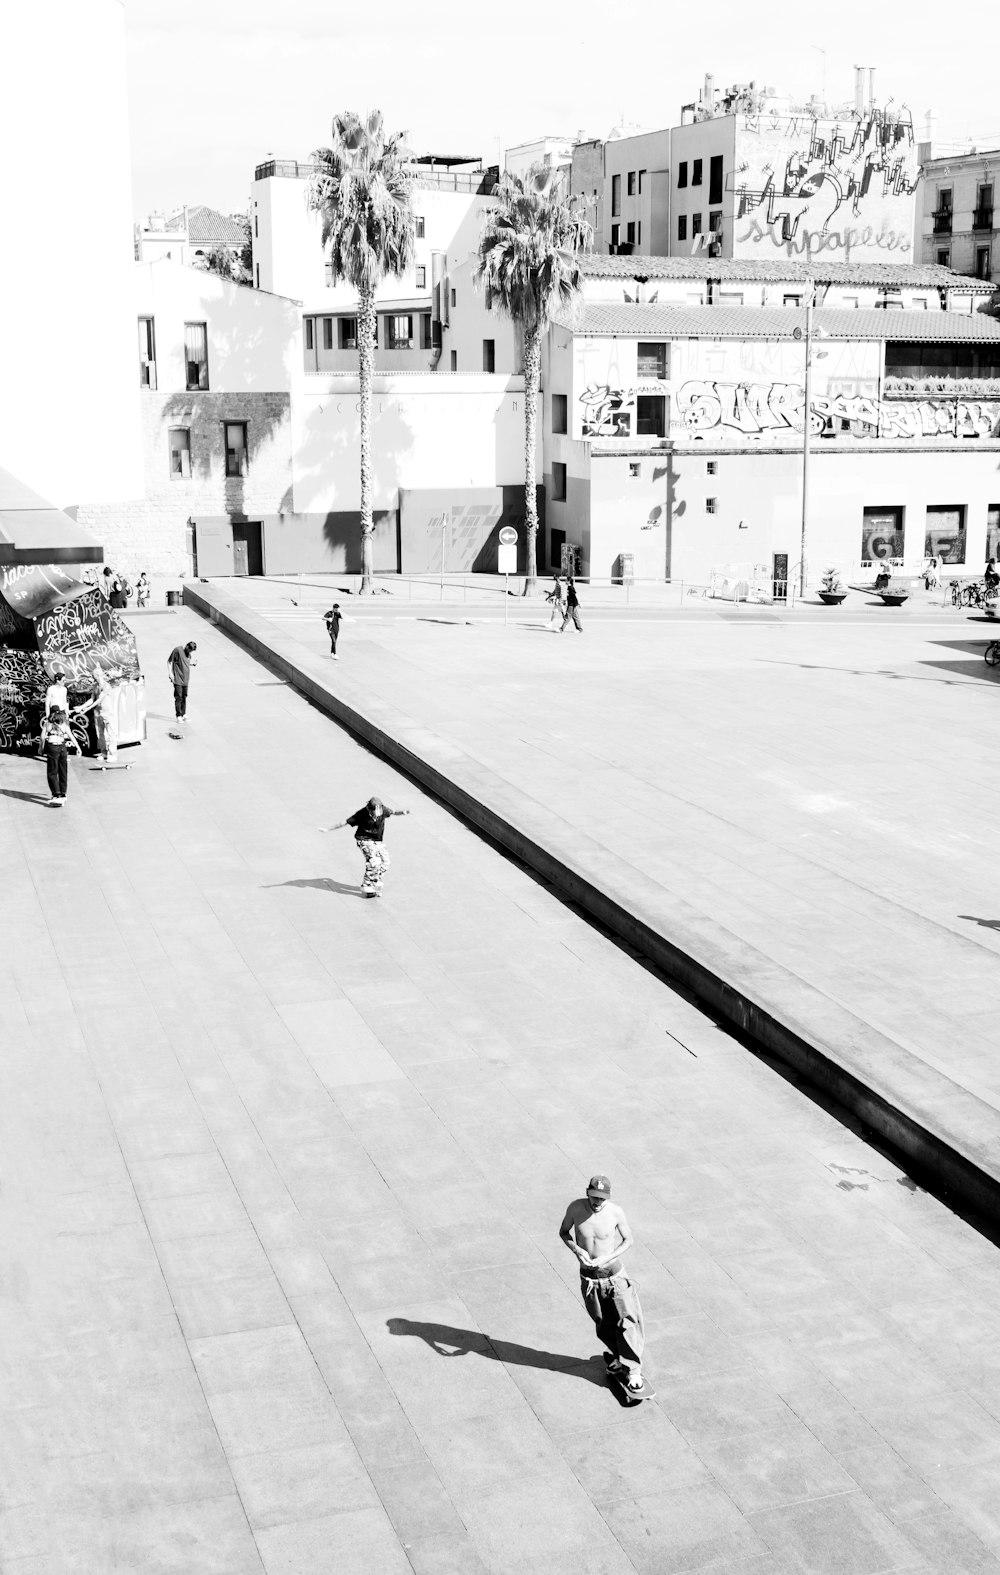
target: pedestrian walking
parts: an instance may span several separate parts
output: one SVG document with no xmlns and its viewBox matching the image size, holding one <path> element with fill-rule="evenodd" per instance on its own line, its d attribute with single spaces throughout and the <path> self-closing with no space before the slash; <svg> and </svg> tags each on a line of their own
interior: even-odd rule
<svg viewBox="0 0 1000 1575">
<path fill-rule="evenodd" d="M 142 571 L 138 578 L 136 587 L 137 599 L 137 605 L 139 609 L 147 607 L 150 596 L 150 583 L 146 571 Z"/>
<path fill-rule="evenodd" d="M 175 716 L 178 721 L 187 722 L 187 698 L 192 667 L 197 665 L 194 655 L 197 649 L 197 642 L 191 641 L 182 647 L 178 645 L 173 649 L 168 658 L 168 667 L 174 692 Z"/>
<path fill-rule="evenodd" d="M 558 575 L 553 577 L 553 586 L 545 595 L 551 606 L 550 618 L 549 622 L 550 627 L 562 619 L 564 610 L 562 584 Z"/>
<path fill-rule="evenodd" d="M 582 633 L 582 626 L 579 609 L 579 604 L 574 580 L 572 576 L 568 576 L 567 580 L 565 610 L 560 632 L 564 632 L 571 618 L 577 630 Z"/>
<path fill-rule="evenodd" d="M 79 747 L 68 724 L 66 710 L 53 706 L 42 726 L 42 742 L 45 754 L 47 779 L 50 797 L 49 802 L 53 807 L 62 807 L 66 801 L 68 782 L 68 754 L 71 749 L 79 754 Z"/>
<path fill-rule="evenodd" d="M 610 1202 L 611 1188 L 608 1177 L 600 1173 L 589 1180 L 585 1197 L 571 1201 L 560 1228 L 560 1237 L 579 1260 L 583 1301 L 597 1329 L 598 1336 L 610 1354 L 609 1372 L 621 1379 L 630 1393 L 640 1397 L 645 1387 L 641 1369 L 644 1341 L 643 1319 L 636 1286 L 622 1268 L 621 1256 L 633 1246 L 633 1238 L 623 1208 Z"/>
<path fill-rule="evenodd" d="M 370 898 L 376 898 L 381 896 L 383 878 L 391 862 L 383 847 L 385 821 L 392 816 L 408 815 L 410 811 L 406 809 L 393 810 L 385 805 L 377 796 L 372 796 L 366 805 L 342 822 L 320 829 L 324 831 L 334 831 L 349 826 L 354 827 L 356 843 L 365 861 L 365 871 L 360 891 Z"/>
<path fill-rule="evenodd" d="M 95 691 L 92 700 L 74 710 L 74 715 L 78 716 L 94 710 L 97 730 L 98 758 L 111 763 L 116 762 L 118 742 L 118 685 L 108 680 L 103 668 L 96 666 L 94 670 Z"/>
<path fill-rule="evenodd" d="M 334 603 L 331 608 L 324 616 L 325 625 L 330 639 L 332 659 L 339 659 L 337 652 L 337 645 L 341 624 L 343 620 L 339 603 Z"/>
</svg>

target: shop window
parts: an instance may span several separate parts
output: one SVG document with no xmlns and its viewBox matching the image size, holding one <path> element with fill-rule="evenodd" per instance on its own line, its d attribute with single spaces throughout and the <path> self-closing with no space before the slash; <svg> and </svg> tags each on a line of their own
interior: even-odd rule
<svg viewBox="0 0 1000 1575">
<path fill-rule="evenodd" d="M 903 511 L 902 507 L 866 507 L 863 511 L 861 558 L 864 563 L 876 564 L 894 559 L 902 559 L 904 542 Z"/>
<path fill-rule="evenodd" d="M 138 331 L 140 386 L 154 390 L 156 386 L 155 342 L 154 321 L 153 317 L 139 317 L 138 322 Z"/>
<path fill-rule="evenodd" d="M 188 428 L 180 427 L 170 427 L 168 435 L 169 470 L 171 477 L 190 477 L 190 432 Z"/>
<path fill-rule="evenodd" d="M 324 317 L 323 322 L 323 346 L 325 350 L 333 350 L 333 317 Z"/>
<path fill-rule="evenodd" d="M 639 342 L 637 348 L 637 374 L 640 379 L 665 379 L 667 375 L 667 346 L 665 342 Z"/>
<path fill-rule="evenodd" d="M 681 161 L 678 165 L 678 177 L 677 184 L 678 188 L 686 188 L 688 185 L 688 165 L 687 161 Z"/>
<path fill-rule="evenodd" d="M 552 394 L 552 430 L 554 434 L 568 434 L 568 397 L 564 394 Z"/>
<path fill-rule="evenodd" d="M 567 467 L 565 463 L 554 462 L 552 467 L 553 501 L 565 501 L 567 494 Z"/>
<path fill-rule="evenodd" d="M 966 560 L 966 510 L 964 506 L 950 506 L 928 506 L 926 511 L 925 556 L 936 555 L 946 564 L 964 564 Z"/>
<path fill-rule="evenodd" d="M 185 343 L 186 387 L 188 391 L 209 389 L 207 345 L 207 324 L 203 322 L 187 322 L 184 329 Z"/>
<path fill-rule="evenodd" d="M 224 427 L 224 435 L 226 466 L 225 475 L 231 478 L 244 477 L 248 474 L 247 424 L 243 422 L 225 422 Z"/>
</svg>

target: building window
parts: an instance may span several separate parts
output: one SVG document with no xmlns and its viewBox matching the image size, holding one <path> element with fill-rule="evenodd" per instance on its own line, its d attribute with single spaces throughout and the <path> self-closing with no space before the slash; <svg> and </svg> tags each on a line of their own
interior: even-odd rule
<svg viewBox="0 0 1000 1575">
<path fill-rule="evenodd" d="M 953 206 L 953 188 L 947 188 L 939 187 L 938 194 L 937 210 L 941 213 L 951 213 Z"/>
<path fill-rule="evenodd" d="M 991 265 L 991 250 L 990 246 L 976 247 L 976 277 L 985 280 L 990 279 Z"/>
<path fill-rule="evenodd" d="M 415 271 L 415 278 L 416 288 L 422 290 L 426 288 L 426 265 L 417 265 Z"/>
<path fill-rule="evenodd" d="M 973 217 L 973 229 L 993 229 L 993 183 L 979 184 L 977 191 L 977 202 Z"/>
<path fill-rule="evenodd" d="M 259 290 L 260 286 L 260 266 L 258 262 L 255 266 L 256 276 L 256 286 Z"/>
<path fill-rule="evenodd" d="M 568 434 L 568 397 L 564 394 L 552 394 L 552 431 L 556 434 Z"/>
<path fill-rule="evenodd" d="M 667 346 L 665 342 L 639 342 L 637 348 L 637 374 L 640 379 L 665 379 L 667 375 Z"/>
<path fill-rule="evenodd" d="M 155 390 L 156 384 L 155 344 L 154 321 L 153 317 L 139 317 L 138 322 L 138 333 L 140 386 Z"/>
<path fill-rule="evenodd" d="M 636 240 L 637 244 L 641 246 L 642 236 L 642 230 L 641 221 L 637 221 L 636 230 L 637 231 Z"/>
<path fill-rule="evenodd" d="M 879 563 L 903 558 L 904 531 L 903 524 L 904 515 L 902 507 L 865 507 L 863 511 L 861 558 L 864 563 Z"/>
<path fill-rule="evenodd" d="M 628 471 L 630 479 L 641 479 L 641 462 L 629 462 Z"/>
<path fill-rule="evenodd" d="M 627 175 L 627 195 L 632 196 L 636 195 L 636 172 L 630 171 Z"/>
<path fill-rule="evenodd" d="M 323 346 L 325 350 L 333 350 L 333 318 L 328 316 L 323 318 Z"/>
<path fill-rule="evenodd" d="M 483 373 L 495 373 L 495 340 L 491 338 L 482 340 L 482 351 Z"/>
<path fill-rule="evenodd" d="M 432 317 L 430 313 L 421 314 L 421 349 L 433 349 Z"/>
<path fill-rule="evenodd" d="M 450 304 L 453 309 L 457 307 L 457 294 L 456 289 L 452 288 L 450 292 Z"/>
<path fill-rule="evenodd" d="M 626 227 L 626 238 L 628 243 L 634 245 L 636 240 L 636 225 L 634 221 L 628 221 Z"/>
<path fill-rule="evenodd" d="M 209 386 L 207 348 L 207 323 L 187 322 L 185 326 L 185 342 L 186 386 L 187 390 L 207 390 Z"/>
<path fill-rule="evenodd" d="M 190 432 L 188 428 L 180 427 L 170 427 L 168 435 L 169 469 L 171 477 L 190 477 Z"/>
<path fill-rule="evenodd" d="M 453 349 L 450 353 L 450 370 L 455 373 L 458 369 L 457 364 L 457 351 Z"/>
<path fill-rule="evenodd" d="M 638 172 L 638 191 L 641 195 L 643 191 L 644 178 L 646 175 L 647 171 L 641 168 Z"/>
<path fill-rule="evenodd" d="M 701 213 L 697 213 L 692 216 L 692 235 L 696 236 L 702 233 L 702 217 Z"/>
<path fill-rule="evenodd" d="M 713 476 L 718 473 L 718 461 L 714 460 L 710 460 L 706 462 L 706 475 Z"/>
<path fill-rule="evenodd" d="M 337 282 L 335 275 L 333 264 L 327 261 L 324 265 L 324 286 L 331 289 Z"/>
<path fill-rule="evenodd" d="M 306 350 L 312 351 L 314 347 L 314 321 L 310 316 L 304 319 L 305 343 Z"/>
<path fill-rule="evenodd" d="M 678 188 L 685 188 L 688 184 L 688 165 L 687 161 L 681 161 L 678 165 L 678 178 L 677 182 Z"/>
<path fill-rule="evenodd" d="M 799 294 L 783 294 L 783 307 L 799 308 L 802 304 L 802 296 Z"/>
<path fill-rule="evenodd" d="M 996 558 L 1000 553 L 1000 505 L 988 505 L 987 524 L 986 556 L 987 560 L 991 557 Z"/>
<path fill-rule="evenodd" d="M 639 394 L 636 400 L 636 435 L 663 438 L 666 434 L 666 402 L 664 396 Z"/>
<path fill-rule="evenodd" d="M 710 204 L 721 204 L 723 200 L 723 155 L 710 157 L 709 200 Z"/>
<path fill-rule="evenodd" d="M 678 240 L 683 241 L 687 239 L 687 215 L 680 215 L 678 218 Z"/>
<path fill-rule="evenodd" d="M 620 174 L 612 175 L 612 204 L 611 211 L 613 217 L 620 215 L 621 209 L 621 178 Z"/>
<path fill-rule="evenodd" d="M 950 269 L 950 249 L 938 249 L 936 255 L 937 265 Z"/>
<path fill-rule="evenodd" d="M 259 238 L 258 217 L 255 212 L 254 223 L 254 234 L 255 238 Z"/>
<path fill-rule="evenodd" d="M 716 497 L 706 497 L 705 504 L 705 512 L 708 514 L 717 514 L 717 509 L 718 501 Z"/>
<path fill-rule="evenodd" d="M 425 238 L 425 217 L 418 215 L 415 218 L 415 238 L 420 239 Z"/>
<path fill-rule="evenodd" d="M 224 435 L 226 466 L 225 473 L 227 477 L 245 477 L 248 472 L 247 437 L 247 426 L 245 422 L 224 422 Z"/>
<path fill-rule="evenodd" d="M 721 306 L 742 307 L 744 303 L 744 292 L 726 292 L 720 290 L 717 299 L 717 303 Z"/>
<path fill-rule="evenodd" d="M 565 463 L 554 462 L 552 467 L 553 501 L 565 501 L 567 493 L 567 467 Z"/>
<path fill-rule="evenodd" d="M 387 315 L 386 319 L 387 349 L 410 349 L 413 337 L 413 314 L 401 314 L 399 315 Z"/>
<path fill-rule="evenodd" d="M 936 555 L 946 564 L 964 564 L 966 560 L 966 506 L 928 506 L 926 511 L 925 556 Z"/>
<path fill-rule="evenodd" d="M 692 171 L 691 182 L 692 186 L 697 186 L 702 184 L 703 174 L 703 159 L 694 159 L 692 165 Z"/>
<path fill-rule="evenodd" d="M 859 309 L 860 305 L 860 297 L 847 295 L 842 298 L 842 307 L 845 309 Z M 796 304 L 801 304 L 801 298 L 796 298 Z"/>
<path fill-rule="evenodd" d="M 357 349 L 358 322 L 356 317 L 345 317 L 338 318 L 339 332 L 339 348 L 344 349 Z"/>
<path fill-rule="evenodd" d="M 911 309 L 916 310 L 928 310 L 928 302 L 926 297 L 915 297 L 910 301 Z"/>
<path fill-rule="evenodd" d="M 721 240 L 723 232 L 723 214 L 721 209 L 710 213 L 709 218 L 709 226 L 710 230 L 717 239 Z"/>
<path fill-rule="evenodd" d="M 620 223 L 614 223 L 611 227 L 611 246 L 613 250 L 616 250 L 620 243 Z"/>
</svg>

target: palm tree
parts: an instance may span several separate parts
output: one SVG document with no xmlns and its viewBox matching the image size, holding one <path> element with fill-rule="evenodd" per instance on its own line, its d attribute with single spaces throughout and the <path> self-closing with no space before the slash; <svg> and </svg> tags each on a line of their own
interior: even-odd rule
<svg viewBox="0 0 1000 1575">
<path fill-rule="evenodd" d="M 385 136 L 381 111 L 373 110 L 363 120 L 351 110 L 333 116 L 331 146 L 313 152 L 314 169 L 308 192 L 309 207 L 320 214 L 322 245 L 331 265 L 334 279 L 350 284 L 358 293 L 358 345 L 360 400 L 360 503 L 362 552 L 362 594 L 373 590 L 373 491 L 371 441 L 371 404 L 377 319 L 375 301 L 376 286 L 390 274 L 400 278 L 414 265 L 413 181 L 406 168 L 404 134 Z"/>
<path fill-rule="evenodd" d="M 540 167 L 529 170 L 523 178 L 506 171 L 494 192 L 496 206 L 486 215 L 479 243 L 476 281 L 485 287 L 488 305 L 513 320 L 522 333 L 524 348 L 525 428 L 525 501 L 527 532 L 527 567 L 525 595 L 536 588 L 537 570 L 536 428 L 542 339 L 554 312 L 570 310 L 580 291 L 580 253 L 589 249 L 593 233 L 581 210 L 579 198 L 563 196 L 556 187 L 557 173 Z"/>
</svg>

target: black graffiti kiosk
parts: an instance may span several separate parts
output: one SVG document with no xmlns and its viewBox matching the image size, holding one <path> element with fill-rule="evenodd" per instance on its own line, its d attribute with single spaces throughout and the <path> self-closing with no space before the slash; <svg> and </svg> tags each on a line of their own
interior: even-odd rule
<svg viewBox="0 0 1000 1575">
<path fill-rule="evenodd" d="M 96 669 L 101 669 L 112 684 L 118 707 L 118 744 L 140 744 L 145 738 L 144 686 L 135 639 L 125 622 L 109 607 L 101 591 L 82 582 L 65 566 L 32 564 L 0 568 L 0 750 L 34 751 L 39 737 L 46 689 L 56 672 L 63 672 L 71 710 L 94 697 Z M 96 752 L 93 711 L 72 721 L 82 750 Z"/>
</svg>

